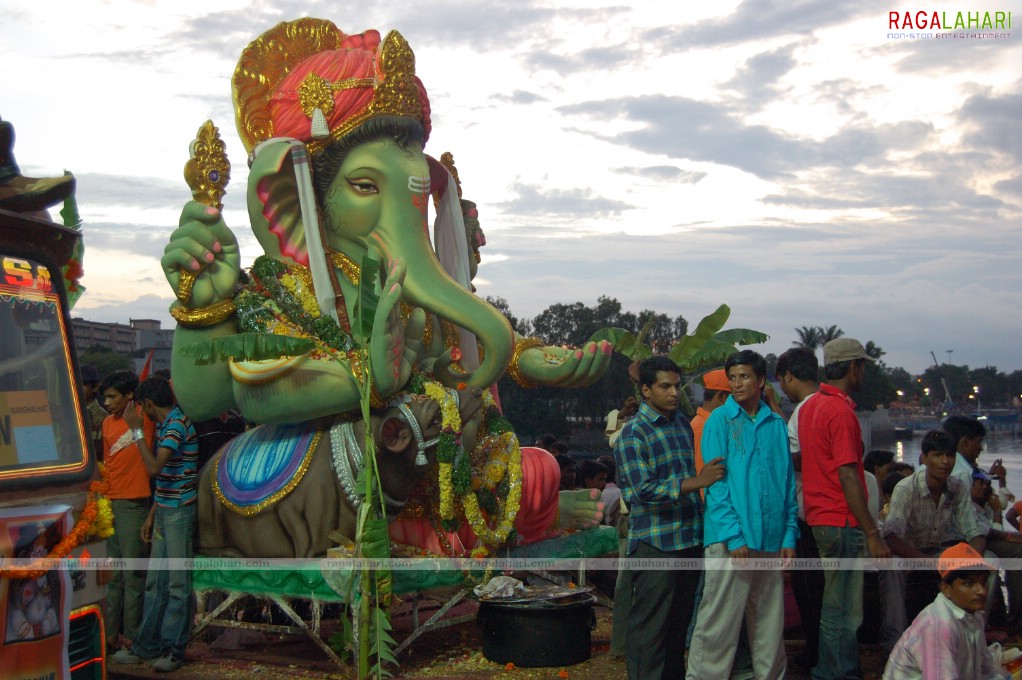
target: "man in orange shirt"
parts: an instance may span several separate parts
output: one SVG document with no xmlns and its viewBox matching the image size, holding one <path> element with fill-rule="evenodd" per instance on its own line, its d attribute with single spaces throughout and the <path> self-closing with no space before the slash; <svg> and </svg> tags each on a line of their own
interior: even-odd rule
<svg viewBox="0 0 1022 680">
<path fill-rule="evenodd" d="M 123 414 L 138 385 L 138 378 L 133 372 L 124 370 L 112 373 L 101 382 L 99 393 L 109 414 L 103 421 L 103 454 L 109 482 L 108 496 L 111 500 L 115 533 L 107 539 L 107 553 L 110 558 L 136 560 L 146 557 L 147 551 L 140 530 L 148 515 L 151 499 L 150 477 L 135 440 L 135 434 L 125 421 Z M 146 572 L 137 565 L 130 563 L 123 568 L 116 569 L 107 588 L 105 612 L 107 639 L 111 641 L 111 647 L 123 647 L 136 635 L 141 618 Z M 151 446 L 155 436 L 155 425 L 146 417 L 141 433 Z"/>
<path fill-rule="evenodd" d="M 701 452 L 701 440 L 704 425 L 711 412 L 724 403 L 731 394 L 730 384 L 724 369 L 716 369 L 703 375 L 704 392 L 703 397 L 703 405 L 698 408 L 695 416 L 690 423 L 694 434 L 695 468 L 698 473 L 703 466 L 703 460 Z"/>
</svg>

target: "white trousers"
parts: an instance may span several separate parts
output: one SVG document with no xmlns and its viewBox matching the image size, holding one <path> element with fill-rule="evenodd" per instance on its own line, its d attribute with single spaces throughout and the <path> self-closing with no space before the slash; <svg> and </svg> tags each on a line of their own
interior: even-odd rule
<svg viewBox="0 0 1022 680">
<path fill-rule="evenodd" d="M 688 656 L 686 680 L 717 680 L 729 677 L 743 617 L 746 622 L 754 674 L 756 680 L 775 680 L 784 677 L 787 663 L 783 640 L 784 616 L 783 575 L 780 569 L 762 570 L 734 568 L 729 561 L 724 569 L 706 568 L 703 593 Z M 705 558 L 727 558 L 731 555 L 723 542 L 705 547 Z M 759 558 L 777 558 L 780 553 L 751 551 L 750 561 Z"/>
</svg>

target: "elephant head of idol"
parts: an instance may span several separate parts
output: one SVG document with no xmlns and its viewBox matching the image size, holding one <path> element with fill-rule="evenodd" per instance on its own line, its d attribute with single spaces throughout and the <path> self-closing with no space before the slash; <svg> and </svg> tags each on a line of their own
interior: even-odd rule
<svg viewBox="0 0 1022 680">
<path fill-rule="evenodd" d="M 483 350 L 482 362 L 469 374 L 454 374 L 446 369 L 450 356 L 436 362 L 437 378 L 451 385 L 458 382 L 485 388 L 501 376 L 511 357 L 514 340 L 509 322 L 495 309 L 445 273 L 428 238 L 427 211 L 430 194 L 430 174 L 423 148 L 430 131 L 429 104 L 425 89 L 416 76 L 413 50 L 396 30 L 382 38 L 376 30 L 348 36 L 326 20 L 304 19 L 279 25 L 249 45 L 236 68 L 233 86 L 239 133 L 250 154 L 248 204 L 253 231 L 267 255 L 309 268 L 321 311 L 335 315 L 343 328 L 349 323 L 345 300 L 353 300 L 364 255 L 381 262 L 381 278 L 400 260 L 406 268 L 401 299 L 474 333 Z"/>
</svg>

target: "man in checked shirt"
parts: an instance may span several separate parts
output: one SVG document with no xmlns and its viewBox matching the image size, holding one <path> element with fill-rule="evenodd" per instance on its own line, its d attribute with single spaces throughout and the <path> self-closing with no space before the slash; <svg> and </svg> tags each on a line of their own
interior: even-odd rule
<svg viewBox="0 0 1022 680">
<path fill-rule="evenodd" d="M 632 605 L 629 614 L 625 656 L 629 680 L 684 678 L 684 640 L 692 614 L 699 573 L 689 570 L 670 568 L 675 560 L 699 559 L 702 555 L 703 507 L 699 491 L 724 477 L 725 471 L 720 457 L 709 461 L 699 473 L 695 473 L 693 436 L 689 421 L 678 411 L 681 371 L 668 357 L 656 356 L 644 361 L 639 367 L 639 381 L 643 401 L 637 413 L 625 426 L 615 445 L 615 453 L 623 499 L 631 511 L 627 555 L 630 559 L 649 560 L 649 567 L 634 565 Z"/>
</svg>

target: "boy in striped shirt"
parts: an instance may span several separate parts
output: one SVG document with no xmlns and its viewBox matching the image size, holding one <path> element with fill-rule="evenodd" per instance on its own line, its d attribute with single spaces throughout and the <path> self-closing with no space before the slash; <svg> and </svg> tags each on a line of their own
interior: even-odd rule
<svg viewBox="0 0 1022 680">
<path fill-rule="evenodd" d="M 152 560 L 191 559 L 196 516 L 196 482 L 198 467 L 198 438 L 193 424 L 177 405 L 169 382 L 161 377 L 152 377 L 141 383 L 134 393 L 135 400 L 149 418 L 158 423 L 155 450 L 150 450 L 141 430 L 141 419 L 131 407 L 125 410 L 125 421 L 138 435 L 138 446 L 149 474 L 156 479 L 153 508 L 142 529 L 143 537 L 152 541 Z M 142 618 L 137 636 L 130 650 L 122 650 L 112 657 L 118 663 L 139 663 L 152 659 L 152 668 L 158 672 L 175 671 L 182 665 L 191 625 L 191 571 L 187 569 L 171 569 L 167 563 L 156 563 L 148 572 Z"/>
</svg>

